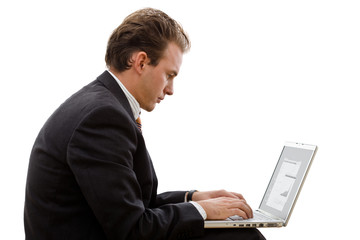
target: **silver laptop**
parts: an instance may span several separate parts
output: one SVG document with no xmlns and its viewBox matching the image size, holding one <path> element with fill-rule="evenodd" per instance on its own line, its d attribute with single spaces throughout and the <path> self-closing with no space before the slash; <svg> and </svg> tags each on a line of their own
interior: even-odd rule
<svg viewBox="0 0 360 240">
<path fill-rule="evenodd" d="M 248 228 L 271 227 L 285 227 L 288 223 L 291 214 L 304 182 L 313 159 L 317 150 L 317 146 L 299 143 L 292 143 L 288 142 L 284 146 L 277 164 L 264 195 L 259 208 L 254 213 L 254 218 L 245 220 L 240 217 L 236 216 L 231 217 L 225 220 L 209 220 L 205 221 L 205 228 Z"/>
</svg>

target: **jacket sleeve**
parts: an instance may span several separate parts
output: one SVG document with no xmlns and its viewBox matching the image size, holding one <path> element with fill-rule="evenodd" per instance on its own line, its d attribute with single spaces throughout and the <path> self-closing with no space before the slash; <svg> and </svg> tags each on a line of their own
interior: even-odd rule
<svg viewBox="0 0 360 240">
<path fill-rule="evenodd" d="M 73 135 L 68 145 L 67 160 L 70 167 L 86 200 L 109 239 L 185 239 L 203 235 L 203 221 L 201 216 L 190 203 L 178 203 L 180 192 L 171 194 L 159 195 L 153 208 L 145 205 L 142 199 L 142 190 L 134 170 L 134 158 L 138 145 L 138 139 L 136 125 L 131 122 L 129 116 L 115 108 L 107 106 L 95 109 L 82 120 L 74 131 Z"/>
<path fill-rule="evenodd" d="M 166 204 L 175 203 L 180 203 L 185 202 L 185 199 L 186 191 L 173 191 L 171 192 L 165 192 L 157 195 L 155 208 L 156 207 L 161 206 Z"/>
</svg>

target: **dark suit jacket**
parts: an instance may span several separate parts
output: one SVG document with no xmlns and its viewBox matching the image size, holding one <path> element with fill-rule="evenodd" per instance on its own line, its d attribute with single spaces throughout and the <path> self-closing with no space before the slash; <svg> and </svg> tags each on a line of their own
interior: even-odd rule
<svg viewBox="0 0 360 240">
<path fill-rule="evenodd" d="M 31 154 L 27 179 L 24 217 L 26 240 L 55 239 L 186 239 L 203 235 L 203 219 L 191 203 L 183 203 L 185 192 L 170 192 L 157 195 L 157 178 L 141 132 L 137 128 L 128 100 L 116 82 L 109 73 L 106 71 L 94 81 L 76 93 L 60 106 L 47 121 L 37 137 Z"/>
</svg>

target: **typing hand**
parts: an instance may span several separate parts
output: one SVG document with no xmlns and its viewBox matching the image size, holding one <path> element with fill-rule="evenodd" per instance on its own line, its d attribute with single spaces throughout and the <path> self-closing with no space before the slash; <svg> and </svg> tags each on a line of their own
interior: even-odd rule
<svg viewBox="0 0 360 240">
<path fill-rule="evenodd" d="M 200 204 L 204 209 L 207 214 L 207 219 L 213 219 L 211 220 L 220 219 L 225 219 L 233 215 L 237 215 L 245 219 L 252 218 L 253 214 L 251 207 L 247 203 L 243 196 L 238 193 L 230 192 L 223 190 L 219 190 L 215 191 L 195 192 L 192 199 Z"/>
<path fill-rule="evenodd" d="M 197 202 L 202 206 L 205 211 L 207 215 L 207 219 L 214 220 L 225 219 L 231 216 L 238 215 L 244 219 L 253 218 L 252 208 L 247 204 L 245 200 L 241 199 L 226 197 L 218 197 L 220 198 L 215 198 L 203 200 Z"/>
<path fill-rule="evenodd" d="M 217 190 L 215 191 L 199 191 L 194 193 L 192 199 L 194 201 L 206 200 L 209 199 L 223 197 L 235 198 L 236 199 L 245 200 L 242 194 L 231 192 L 229 192 L 225 190 Z"/>
</svg>

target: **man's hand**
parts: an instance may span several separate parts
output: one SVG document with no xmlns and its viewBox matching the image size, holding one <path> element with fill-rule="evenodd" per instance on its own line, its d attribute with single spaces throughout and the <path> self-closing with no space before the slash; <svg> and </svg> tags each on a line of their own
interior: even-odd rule
<svg viewBox="0 0 360 240">
<path fill-rule="evenodd" d="M 204 191 L 200 192 L 200 191 L 194 193 L 192 197 L 192 200 L 195 201 L 205 200 L 215 198 L 224 197 L 237 198 L 235 199 L 245 200 L 243 196 L 241 194 L 232 192 L 229 192 L 225 190 L 217 190 L 215 191 Z"/>
<path fill-rule="evenodd" d="M 193 195 L 192 200 L 195 201 L 201 205 L 207 214 L 207 219 L 215 220 L 216 219 L 225 219 L 233 215 L 237 215 L 245 219 L 252 218 L 253 216 L 252 210 L 250 206 L 249 206 L 244 198 L 241 194 L 232 192 L 228 192 L 224 190 L 217 190 L 219 191 L 196 192 Z"/>
</svg>

